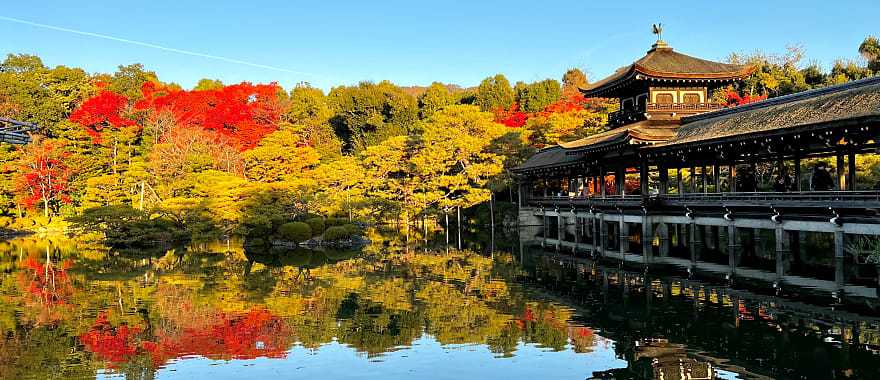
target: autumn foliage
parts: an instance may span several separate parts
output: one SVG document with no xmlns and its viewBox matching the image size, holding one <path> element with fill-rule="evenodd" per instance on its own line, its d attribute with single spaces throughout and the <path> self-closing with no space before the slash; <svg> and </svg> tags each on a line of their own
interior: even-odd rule
<svg viewBox="0 0 880 380">
<path fill-rule="evenodd" d="M 725 94 L 726 102 L 725 107 L 734 107 L 756 102 L 761 101 L 767 99 L 767 95 L 749 95 L 751 94 L 740 95 L 737 91 L 732 88 L 728 88 Z"/>
<path fill-rule="evenodd" d="M 50 208 L 55 207 L 59 203 L 70 203 L 68 184 L 72 172 L 64 162 L 68 154 L 62 150 L 63 146 L 57 142 L 45 141 L 39 141 L 26 147 L 18 165 L 20 174 L 16 179 L 15 186 L 22 199 L 20 203 L 27 208 L 33 208 L 41 202 L 47 216 Z"/>
<path fill-rule="evenodd" d="M 134 105 L 135 110 L 150 113 L 168 112 L 172 115 L 178 128 L 197 128 L 215 132 L 231 145 L 242 151 L 255 147 L 263 137 L 277 129 L 282 109 L 277 99 L 279 88 L 276 84 L 253 84 L 245 82 L 216 89 L 200 90 L 166 90 L 151 82 L 146 82 L 142 88 L 143 98 Z"/>
<path fill-rule="evenodd" d="M 70 115 L 69 119 L 74 122 L 84 127 L 86 131 L 93 139 L 97 143 L 101 143 L 101 132 L 107 129 L 119 129 L 136 125 L 135 121 L 124 116 L 125 111 L 128 106 L 128 100 L 125 96 L 106 90 L 101 90 L 98 95 L 88 99 L 84 102 Z"/>
</svg>

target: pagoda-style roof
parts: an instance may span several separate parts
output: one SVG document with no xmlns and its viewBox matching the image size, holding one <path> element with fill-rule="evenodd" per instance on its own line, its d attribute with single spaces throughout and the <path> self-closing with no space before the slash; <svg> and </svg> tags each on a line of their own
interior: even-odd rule
<svg viewBox="0 0 880 380">
<path fill-rule="evenodd" d="M 721 110 L 683 118 L 675 138 L 661 145 L 668 146 L 708 143 L 721 139 L 730 140 L 739 136 L 748 137 L 763 133 L 782 131 L 786 129 L 814 126 L 825 126 L 842 125 L 848 122 L 861 122 L 867 120 L 880 120 L 880 76 L 765 100 L 738 107 Z"/>
<path fill-rule="evenodd" d="M 512 170 L 518 172 L 533 171 L 550 168 L 557 168 L 576 164 L 581 157 L 578 155 L 568 154 L 567 150 L 558 145 L 545 148 L 533 155 L 525 162 Z"/>
<path fill-rule="evenodd" d="M 633 63 L 617 70 L 611 75 L 579 90 L 587 97 L 615 97 L 615 92 L 634 80 L 646 80 L 650 79 L 669 82 L 722 81 L 734 81 L 750 75 L 755 70 L 752 66 L 722 63 L 702 59 L 676 52 L 663 41 L 653 45 L 646 55 Z"/>
<path fill-rule="evenodd" d="M 609 146 L 618 146 L 622 144 L 629 145 L 650 145 L 667 141 L 675 136 L 676 132 L 677 124 L 671 124 L 667 123 L 658 125 L 650 120 L 644 120 L 621 127 L 613 129 L 570 142 L 558 144 L 562 147 L 568 150 L 581 152 L 588 151 L 596 151 Z"/>
</svg>

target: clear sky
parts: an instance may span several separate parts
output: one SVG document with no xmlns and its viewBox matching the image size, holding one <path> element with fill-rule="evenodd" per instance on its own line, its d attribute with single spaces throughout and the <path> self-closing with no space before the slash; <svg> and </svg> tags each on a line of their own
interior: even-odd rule
<svg viewBox="0 0 880 380">
<path fill-rule="evenodd" d="M 390 80 L 401 85 L 426 85 L 435 80 L 471 87 L 487 76 L 501 72 L 513 82 L 557 78 L 569 67 L 579 67 L 595 80 L 643 55 L 655 38 L 650 32 L 652 23 L 663 22 L 665 40 L 679 51 L 708 59 L 723 60 L 730 52 L 782 53 L 787 45 L 802 45 L 808 57 L 828 68 L 836 58 L 858 58 L 857 47 L 867 35 L 880 35 L 880 1 L 666 1 L 477 1 L 333 1 L 236 1 L 154 0 L 133 2 L 119 1 L 6 1 L 0 9 L 0 53 L 38 54 L 47 65 L 80 66 L 91 72 L 113 72 L 117 65 L 139 62 L 158 73 L 161 79 L 190 87 L 203 77 L 217 78 L 229 83 L 242 81 L 263 82 L 277 81 L 287 88 L 302 80 L 324 88 L 366 80 Z"/>
</svg>

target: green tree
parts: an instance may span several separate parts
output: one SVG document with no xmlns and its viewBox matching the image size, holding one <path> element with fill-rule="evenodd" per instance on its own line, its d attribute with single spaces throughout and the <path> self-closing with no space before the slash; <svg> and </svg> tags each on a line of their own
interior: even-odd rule
<svg viewBox="0 0 880 380">
<path fill-rule="evenodd" d="M 362 82 L 358 86 L 333 88 L 328 96 L 329 102 L 332 106 L 335 114 L 330 121 L 338 135 L 343 139 L 347 151 L 358 151 L 381 142 L 388 138 L 409 133 L 418 118 L 418 106 L 415 98 L 405 92 L 397 86 L 386 80 L 377 84 L 369 82 Z"/>
<path fill-rule="evenodd" d="M 159 82 L 158 77 L 155 72 L 146 70 L 143 65 L 139 63 L 127 65 L 120 65 L 117 70 L 110 79 L 109 90 L 123 95 L 132 100 L 138 100 L 142 98 L 141 88 L 144 83 L 148 82 Z"/>
<path fill-rule="evenodd" d="M 588 84 L 588 80 L 586 75 L 580 69 L 576 68 L 571 68 L 565 72 L 562 78 L 563 93 L 568 94 L 576 94 L 579 88 L 584 88 Z"/>
<path fill-rule="evenodd" d="M 873 36 L 868 36 L 861 44 L 859 48 L 859 52 L 868 62 L 868 69 L 874 72 L 875 75 L 880 72 L 880 40 Z"/>
<path fill-rule="evenodd" d="M 218 79 L 212 79 L 204 78 L 200 79 L 194 88 L 194 90 L 215 90 L 220 89 L 224 87 L 224 85 L 222 81 Z"/>
<path fill-rule="evenodd" d="M 424 119 L 429 117 L 439 110 L 445 107 L 455 103 L 455 96 L 449 92 L 446 86 L 438 82 L 433 82 L 425 92 L 418 98 L 418 102 L 420 110 L 420 117 Z"/>
<path fill-rule="evenodd" d="M 494 111 L 500 109 L 509 109 L 515 100 L 515 93 L 506 77 L 501 74 L 496 74 L 495 76 L 484 79 L 479 85 L 474 96 L 474 103 L 484 111 Z"/>
<path fill-rule="evenodd" d="M 559 100 L 561 96 L 561 88 L 558 81 L 551 79 L 535 82 L 527 85 L 521 86 L 517 83 L 516 101 L 520 105 L 520 109 L 527 112 L 538 112 L 544 110 L 545 107 Z"/>
<path fill-rule="evenodd" d="M 336 135 L 330 123 L 333 112 L 322 90 L 311 86 L 307 83 L 299 83 L 291 90 L 288 102 L 287 110 L 282 117 L 290 126 L 282 126 L 282 129 L 290 129 L 318 151 L 323 161 L 337 158 L 341 154 L 342 142 Z"/>
</svg>

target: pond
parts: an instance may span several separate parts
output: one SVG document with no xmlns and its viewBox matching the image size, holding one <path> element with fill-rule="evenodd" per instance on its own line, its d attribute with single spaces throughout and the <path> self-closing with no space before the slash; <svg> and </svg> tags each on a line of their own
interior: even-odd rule
<svg viewBox="0 0 880 380">
<path fill-rule="evenodd" d="M 453 246 L 446 246 L 442 235 L 435 241 L 410 240 L 409 249 L 399 235 L 371 233 L 372 244 L 357 252 L 250 249 L 235 241 L 143 250 L 113 250 L 81 239 L 24 237 L 0 243 L 0 379 L 125 378 L 130 379 L 349 378 L 662 379 L 679 378 L 880 378 L 880 322 L 873 317 L 674 278 L 657 278 L 519 245 L 517 237 L 500 235 L 489 244 L 483 237 L 452 237 Z"/>
</svg>

